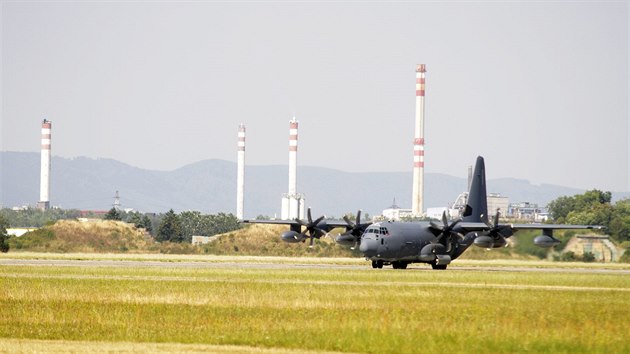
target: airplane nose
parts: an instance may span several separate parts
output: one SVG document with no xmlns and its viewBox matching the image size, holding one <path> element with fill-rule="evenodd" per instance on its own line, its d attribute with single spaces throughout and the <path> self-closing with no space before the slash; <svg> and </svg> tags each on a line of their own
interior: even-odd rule
<svg viewBox="0 0 630 354">
<path fill-rule="evenodd" d="M 360 251 L 367 257 L 377 256 L 376 255 L 378 246 L 376 241 L 372 239 L 368 238 L 363 238 L 360 245 Z"/>
</svg>

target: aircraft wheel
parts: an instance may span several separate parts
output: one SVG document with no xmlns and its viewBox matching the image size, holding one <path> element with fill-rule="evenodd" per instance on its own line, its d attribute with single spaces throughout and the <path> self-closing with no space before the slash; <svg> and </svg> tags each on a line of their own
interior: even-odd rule
<svg viewBox="0 0 630 354">
<path fill-rule="evenodd" d="M 408 264 L 409 263 L 401 262 L 400 261 L 399 268 L 400 269 L 406 269 Z"/>
<path fill-rule="evenodd" d="M 437 270 L 443 270 L 447 269 L 447 265 L 445 264 L 434 264 L 434 262 L 432 265 L 432 269 Z"/>
<path fill-rule="evenodd" d="M 375 261 L 377 262 L 377 267 L 378 269 L 382 269 L 383 267 L 383 262 L 384 261 L 380 260 Z"/>
<path fill-rule="evenodd" d="M 372 268 L 376 269 L 378 267 L 377 265 L 377 261 L 372 261 Z"/>
</svg>

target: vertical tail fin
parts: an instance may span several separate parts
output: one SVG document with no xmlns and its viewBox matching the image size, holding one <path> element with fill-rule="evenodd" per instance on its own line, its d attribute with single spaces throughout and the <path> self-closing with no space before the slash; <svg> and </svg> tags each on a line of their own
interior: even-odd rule
<svg viewBox="0 0 630 354">
<path fill-rule="evenodd" d="M 463 216 L 463 221 L 468 222 L 488 222 L 487 200 L 485 170 L 485 166 L 483 157 L 479 156 L 476 161 L 467 201 L 467 204 Z"/>
</svg>

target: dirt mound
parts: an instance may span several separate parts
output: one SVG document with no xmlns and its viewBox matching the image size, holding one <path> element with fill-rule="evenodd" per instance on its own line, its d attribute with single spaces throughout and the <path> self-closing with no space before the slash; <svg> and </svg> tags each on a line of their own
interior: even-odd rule
<svg viewBox="0 0 630 354">
<path fill-rule="evenodd" d="M 114 252 L 145 252 L 153 242 L 144 231 L 136 228 L 132 225 L 123 222 L 103 220 L 84 222 L 69 220 L 62 220 L 54 224 L 28 233 L 18 238 L 11 238 L 10 245 L 12 250 L 21 250 L 55 252 L 95 252 L 99 253 Z"/>
</svg>

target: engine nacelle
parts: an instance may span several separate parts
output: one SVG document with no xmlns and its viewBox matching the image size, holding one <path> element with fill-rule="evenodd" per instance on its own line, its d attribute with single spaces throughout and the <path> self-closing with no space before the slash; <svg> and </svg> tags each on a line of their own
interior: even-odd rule
<svg viewBox="0 0 630 354">
<path fill-rule="evenodd" d="M 433 262 L 436 258 L 436 254 L 444 253 L 445 249 L 445 246 L 441 244 L 433 244 L 431 243 L 426 245 L 421 249 L 419 258 L 423 261 L 428 262 Z"/>
<path fill-rule="evenodd" d="M 435 265 L 447 265 L 451 263 L 451 257 L 448 255 L 436 255 Z"/>
<path fill-rule="evenodd" d="M 493 248 L 494 244 L 494 241 L 492 237 L 486 235 L 482 235 L 475 238 L 473 243 L 476 246 L 484 248 Z"/>
<path fill-rule="evenodd" d="M 562 242 L 556 239 L 552 236 L 546 235 L 539 235 L 541 236 L 537 236 L 534 240 L 534 244 L 537 246 L 545 248 L 549 248 L 561 243 Z"/>
<path fill-rule="evenodd" d="M 482 235 L 475 238 L 473 242 L 474 242 L 474 245 L 480 247 L 488 249 L 491 248 L 498 248 L 505 247 L 507 246 L 507 242 L 505 238 L 500 237 L 496 239 L 490 236 L 486 235 Z"/>
<path fill-rule="evenodd" d="M 283 241 L 290 243 L 295 243 L 300 242 L 304 240 L 304 238 L 302 234 L 294 231 L 286 231 L 281 234 L 281 237 Z"/>
<path fill-rule="evenodd" d="M 340 235 L 336 237 L 336 242 L 339 244 L 343 245 L 352 246 L 355 244 L 356 240 L 354 236 L 352 235 Z"/>
</svg>

